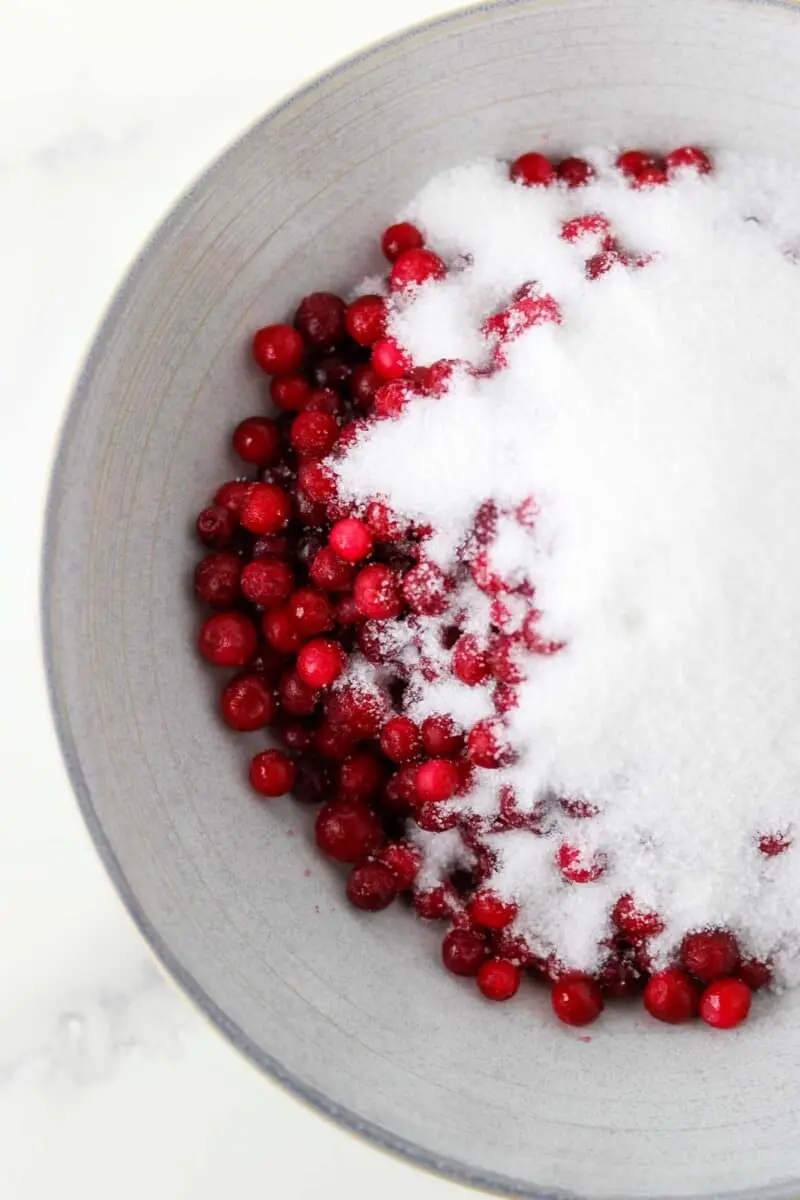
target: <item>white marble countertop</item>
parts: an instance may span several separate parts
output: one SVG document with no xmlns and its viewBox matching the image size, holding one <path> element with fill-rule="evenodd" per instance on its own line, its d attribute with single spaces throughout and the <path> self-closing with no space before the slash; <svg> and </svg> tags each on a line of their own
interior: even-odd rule
<svg viewBox="0 0 800 1200">
<path fill-rule="evenodd" d="M 382 1155 L 323 1121 L 262 1077 L 229 1048 L 161 974 L 111 889 L 79 818 L 52 733 L 40 661 L 37 590 L 40 531 L 50 461 L 69 390 L 101 311 L 127 264 L 181 189 L 240 130 L 304 79 L 375 38 L 434 13 L 437 0 L 401 0 L 280 3 L 274 0 L 141 0 L 134 9 L 92 0 L 4 0 L 0 46 L 0 264 L 0 394 L 2 398 L 0 485 L 4 561 L 0 634 L 4 679 L 0 692 L 0 741 L 3 769 L 0 905 L 2 972 L 0 997 L 0 1195 L 5 1200 L 51 1200 L 55 1197 L 173 1200 L 289 1196 L 401 1197 L 412 1187 L 417 1200 L 456 1195 L 457 1188 Z"/>
</svg>

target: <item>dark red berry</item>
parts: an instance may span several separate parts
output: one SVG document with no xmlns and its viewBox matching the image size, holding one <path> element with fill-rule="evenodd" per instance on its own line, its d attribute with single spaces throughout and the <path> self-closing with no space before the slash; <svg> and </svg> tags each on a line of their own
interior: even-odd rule
<svg viewBox="0 0 800 1200">
<path fill-rule="evenodd" d="M 364 801 L 370 800 L 382 787 L 385 777 L 384 765 L 376 755 L 368 751 L 359 751 L 352 754 L 342 762 L 339 777 L 340 792 L 343 797 L 350 799 Z"/>
<path fill-rule="evenodd" d="M 254 483 L 249 488 L 243 500 L 241 511 L 241 524 L 252 533 L 261 534 L 276 533 L 285 527 L 291 515 L 291 501 L 288 493 L 278 486 L 268 483 Z"/>
<path fill-rule="evenodd" d="M 199 637 L 199 648 L 201 656 L 212 665 L 234 668 L 240 668 L 246 665 L 256 653 L 258 640 L 255 627 L 250 619 L 241 613 L 232 611 L 215 613 L 202 626 Z"/>
<path fill-rule="evenodd" d="M 394 262 L 399 255 L 410 250 L 422 247 L 424 243 L 424 236 L 417 227 L 408 222 L 400 222 L 387 228 L 382 237 L 382 247 L 384 255 L 390 262 Z"/>
<path fill-rule="evenodd" d="M 286 324 L 276 324 L 259 329 L 254 336 L 252 346 L 253 357 L 260 368 L 270 374 L 286 374 L 296 371 L 302 362 L 304 353 L 303 341 L 296 329 Z"/>
<path fill-rule="evenodd" d="M 479 969 L 477 975 L 477 985 L 482 994 L 488 999 L 494 1001 L 503 1001 L 509 999 L 515 995 L 519 988 L 521 980 L 521 973 L 519 967 L 512 962 L 505 959 L 494 958 L 487 961 Z"/>
<path fill-rule="evenodd" d="M 298 453 L 310 458 L 323 458 L 330 452 L 335 444 L 339 435 L 339 424 L 330 413 L 304 410 L 293 421 L 290 432 L 290 440 Z"/>
<path fill-rule="evenodd" d="M 360 345 L 368 347 L 384 337 L 386 332 L 387 305 L 384 297 L 370 294 L 359 297 L 348 306 L 346 317 L 346 325 L 348 333 Z"/>
<path fill-rule="evenodd" d="M 591 978 L 578 974 L 568 974 L 560 978 L 553 984 L 551 992 L 551 1003 L 554 1013 L 560 1021 L 574 1027 L 582 1027 L 595 1021 L 604 1010 L 604 999 L 599 985 Z"/>
<path fill-rule="evenodd" d="M 331 547 L 327 546 L 320 549 L 313 561 L 310 571 L 311 582 L 319 589 L 326 592 L 337 592 L 349 589 L 352 584 L 354 573 L 352 566 L 341 559 Z"/>
<path fill-rule="evenodd" d="M 354 863 L 379 849 L 384 839 L 380 823 L 370 808 L 361 802 L 342 798 L 326 804 L 318 814 L 315 827 L 316 844 L 329 857 L 345 863 Z"/>
<path fill-rule="evenodd" d="M 442 946 L 442 958 L 445 968 L 452 973 L 461 976 L 476 976 L 489 955 L 488 945 L 483 935 L 475 930 L 455 928 L 445 936 Z"/>
<path fill-rule="evenodd" d="M 633 186 L 640 190 L 653 188 L 668 183 L 667 173 L 660 167 L 655 165 L 644 168 L 638 173 L 633 181 Z"/>
<path fill-rule="evenodd" d="M 555 856 L 556 862 L 563 878 L 570 883 L 579 884 L 594 882 L 604 874 L 607 864 L 606 858 L 602 853 L 588 854 L 579 847 L 568 843 L 560 843 Z"/>
<path fill-rule="evenodd" d="M 305 717 L 313 714 L 319 701 L 319 693 L 311 686 L 302 679 L 296 670 L 288 670 L 281 677 L 278 690 L 282 711 L 294 717 Z"/>
<path fill-rule="evenodd" d="M 683 971 L 677 968 L 670 968 L 652 975 L 645 988 L 643 998 L 645 1007 L 651 1016 L 665 1023 L 676 1024 L 687 1022 L 696 1016 L 698 1009 L 698 994 L 696 986 L 690 977 Z"/>
<path fill-rule="evenodd" d="M 379 862 L 367 862 L 354 867 L 349 877 L 346 890 L 348 899 L 353 906 L 363 911 L 372 912 L 380 911 L 388 907 L 398 895 L 398 884 L 395 876 L 391 869 Z"/>
<path fill-rule="evenodd" d="M 288 374 L 272 379 L 270 386 L 270 395 L 276 407 L 286 412 L 297 412 L 303 410 L 311 395 L 311 387 L 305 375 L 297 374 Z"/>
<path fill-rule="evenodd" d="M 391 510 L 389 506 L 380 501 L 373 501 L 367 506 L 366 517 L 366 522 L 376 541 L 383 542 L 395 542 L 403 538 L 407 531 L 407 527 Z"/>
<path fill-rule="evenodd" d="M 506 927 L 513 922 L 517 914 L 517 906 L 513 902 L 502 899 L 493 892 L 486 890 L 482 890 L 475 894 L 468 908 L 470 917 L 475 924 L 487 929 L 498 930 Z"/>
<path fill-rule="evenodd" d="M 413 886 L 422 862 L 422 854 L 418 847 L 407 841 L 388 842 L 377 854 L 377 860 L 390 869 L 396 878 L 398 889 L 402 891 L 407 891 Z"/>
<path fill-rule="evenodd" d="M 316 689 L 328 688 L 341 674 L 346 664 L 347 657 L 341 646 L 336 642 L 329 639 L 314 639 L 302 647 L 298 654 L 296 669 L 299 676 L 309 687 Z"/>
<path fill-rule="evenodd" d="M 546 186 L 553 182 L 556 176 L 555 171 L 549 159 L 540 153 L 530 152 L 519 157 L 511 164 L 509 173 L 512 181 L 517 182 L 525 186 Z"/>
<path fill-rule="evenodd" d="M 277 558 L 260 558 L 252 561 L 244 567 L 241 577 L 241 590 L 246 599 L 255 604 L 268 609 L 284 604 L 291 594 L 294 584 L 293 572 L 287 562 Z"/>
<path fill-rule="evenodd" d="M 229 682 L 222 693 L 221 702 L 221 712 L 224 722 L 232 729 L 244 732 L 252 732 L 271 724 L 275 719 L 277 707 L 273 690 L 258 673 L 248 673 L 236 677 Z"/>
<path fill-rule="evenodd" d="M 304 641 L 304 637 L 294 620 L 287 606 L 267 611 L 262 618 L 262 626 L 265 637 L 270 646 L 282 654 L 293 654 L 298 650 Z"/>
<path fill-rule="evenodd" d="M 770 986 L 772 979 L 772 969 L 768 963 L 751 958 L 742 960 L 737 971 L 737 975 L 748 987 L 752 992 Z"/>
<path fill-rule="evenodd" d="M 439 920 L 449 918 L 458 908 L 459 902 L 458 897 L 452 885 L 448 883 L 430 889 L 415 891 L 413 898 L 414 907 L 419 917 L 425 920 Z"/>
<path fill-rule="evenodd" d="M 296 767 L 292 760 L 282 751 L 275 749 L 270 749 L 255 756 L 250 764 L 249 777 L 253 789 L 262 796 L 273 798 L 281 796 L 290 791 L 295 781 Z"/>
<path fill-rule="evenodd" d="M 430 280 L 439 280 L 445 278 L 446 270 L 444 262 L 432 251 L 422 248 L 415 248 L 403 252 L 395 260 L 389 276 L 390 288 L 394 291 L 404 291 L 418 287 Z"/>
<path fill-rule="evenodd" d="M 690 169 L 695 171 L 699 174 L 706 174 L 712 171 L 712 163 L 710 158 L 702 149 L 692 146 L 684 146 L 671 151 L 666 158 L 667 174 L 672 175 L 682 169 Z"/>
<path fill-rule="evenodd" d="M 383 752 L 388 758 L 397 763 L 403 763 L 412 760 L 419 752 L 421 745 L 420 729 L 413 720 L 404 716 L 396 716 L 387 721 L 380 733 L 380 745 Z"/>
<path fill-rule="evenodd" d="M 791 848 L 792 844 L 792 840 L 788 833 L 780 832 L 761 835 L 758 840 L 758 847 L 760 852 L 766 857 L 775 857 L 785 852 Z"/>
<path fill-rule="evenodd" d="M 421 728 L 421 735 L 424 752 L 431 758 L 449 758 L 459 753 L 463 747 L 465 739 L 463 731 L 455 723 L 452 718 L 446 715 L 433 715 L 424 719 Z"/>
<path fill-rule="evenodd" d="M 325 707 L 328 718 L 332 723 L 348 732 L 354 739 L 364 740 L 376 737 L 386 717 L 386 704 L 384 699 L 379 693 L 358 688 L 353 684 L 338 689 L 327 698 Z"/>
<path fill-rule="evenodd" d="M 687 934 L 682 943 L 680 951 L 681 962 L 685 969 L 701 982 L 709 983 L 718 978 L 734 974 L 740 960 L 739 944 L 733 934 L 724 930 L 706 930 Z"/>
<path fill-rule="evenodd" d="M 197 534 L 202 542 L 212 550 L 223 550 L 229 545 L 237 526 L 237 518 L 229 508 L 214 504 L 202 510 L 197 518 L 196 525 Z"/>
<path fill-rule="evenodd" d="M 315 350 L 333 349 L 342 339 L 345 333 L 345 322 L 346 306 L 341 298 L 331 293 L 319 292 L 306 296 L 301 302 L 295 314 L 295 326 L 309 347 Z"/>
<path fill-rule="evenodd" d="M 375 619 L 386 619 L 398 616 L 402 610 L 403 605 L 396 573 L 390 568 L 382 564 L 372 564 L 359 571 L 354 586 L 354 599 L 359 610 L 364 617 Z"/>
<path fill-rule="evenodd" d="M 229 608 L 235 603 L 240 594 L 241 561 L 237 555 L 228 551 L 223 551 L 205 556 L 197 565 L 194 574 L 194 590 L 199 600 L 213 608 Z"/>
<path fill-rule="evenodd" d="M 422 561 L 412 568 L 404 575 L 402 583 L 402 595 L 412 612 L 425 616 L 438 616 L 445 612 L 448 603 L 447 592 L 447 581 L 440 568 L 427 561 Z"/>
<path fill-rule="evenodd" d="M 244 462 L 261 466 L 273 461 L 277 456 L 280 446 L 280 434 L 276 423 L 268 418 L 252 417 L 241 422 L 236 428 L 233 435 L 233 449 Z"/>
<path fill-rule="evenodd" d="M 384 381 L 370 362 L 355 367 L 349 381 L 350 395 L 357 408 L 363 412 L 368 411 L 371 407 L 377 391 Z"/>
<path fill-rule="evenodd" d="M 300 588 L 292 595 L 288 603 L 288 610 L 294 623 L 304 637 L 313 637 L 332 628 L 334 617 L 333 608 L 327 596 L 314 588 Z"/>
<path fill-rule="evenodd" d="M 573 189 L 586 185 L 593 177 L 595 173 L 593 167 L 584 159 L 576 157 L 568 157 L 559 162 L 556 169 L 558 177 L 568 188 Z"/>
</svg>

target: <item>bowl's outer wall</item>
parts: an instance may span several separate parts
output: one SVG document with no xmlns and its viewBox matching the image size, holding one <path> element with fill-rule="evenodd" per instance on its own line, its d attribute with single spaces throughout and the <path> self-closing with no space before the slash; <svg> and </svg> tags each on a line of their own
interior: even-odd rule
<svg viewBox="0 0 800 1200">
<path fill-rule="evenodd" d="M 344 289 L 376 266 L 375 234 L 429 175 L 470 157 L 614 142 L 662 146 L 691 141 L 800 158 L 800 15 L 789 7 L 736 0 L 522 1 L 453 16 L 378 47 L 317 82 L 258 124 L 191 190 L 141 257 L 102 329 L 67 420 L 52 493 L 46 554 L 45 627 L 54 704 L 69 767 L 94 838 L 132 911 L 168 966 L 235 1043 L 322 1109 L 388 1146 L 478 1185 L 524 1194 L 572 1191 L 586 1196 L 791 1195 L 800 1179 L 798 993 L 733 1036 L 671 1029 L 613 1011 L 584 1039 L 550 1021 L 545 997 L 530 994 L 511 1007 L 485 1005 L 436 966 L 439 934 L 399 910 L 365 920 L 342 903 L 342 880 L 311 852 L 308 812 L 287 801 L 261 806 L 242 781 L 253 741 L 232 739 L 215 720 L 214 685 L 193 654 L 197 622 L 186 583 L 197 552 L 189 533 L 191 518 L 226 472 L 222 452 L 233 421 L 263 407 L 264 382 L 249 365 L 245 346 L 254 327 L 286 314 L 309 289 Z"/>
</svg>

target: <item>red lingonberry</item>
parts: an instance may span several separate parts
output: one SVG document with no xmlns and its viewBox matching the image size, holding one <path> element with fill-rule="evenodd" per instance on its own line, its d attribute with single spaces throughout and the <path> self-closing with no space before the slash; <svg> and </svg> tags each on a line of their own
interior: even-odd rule
<svg viewBox="0 0 800 1200">
<path fill-rule="evenodd" d="M 313 637 L 330 629 L 334 620 L 334 612 L 330 601 L 324 593 L 313 588 L 299 588 L 288 600 L 288 610 L 294 623 L 304 637 Z"/>
<path fill-rule="evenodd" d="M 275 731 L 291 754 L 304 754 L 310 749 L 312 741 L 312 728 L 308 725 L 299 720 L 281 720 Z"/>
<path fill-rule="evenodd" d="M 630 955 L 620 952 L 612 952 L 604 963 L 599 975 L 598 982 L 605 993 L 615 998 L 621 998 L 635 994 L 643 990 L 646 980 L 644 975 Z"/>
<path fill-rule="evenodd" d="M 384 381 L 370 362 L 356 366 L 349 381 L 350 394 L 353 402 L 360 411 L 367 412 L 371 408 L 377 391 Z"/>
<path fill-rule="evenodd" d="M 571 189 L 577 188 L 586 185 L 595 176 L 594 168 L 585 159 L 577 157 L 567 157 L 559 162 L 556 168 L 558 178 Z"/>
<path fill-rule="evenodd" d="M 508 590 L 508 586 L 499 574 L 492 569 L 488 552 L 485 548 L 476 554 L 470 564 L 471 573 L 476 584 L 486 594 L 494 596 L 501 592 Z"/>
<path fill-rule="evenodd" d="M 308 498 L 317 503 L 328 503 L 336 498 L 337 490 L 336 476 L 330 467 L 316 459 L 305 459 L 298 466 L 298 487 Z"/>
<path fill-rule="evenodd" d="M 643 996 L 644 1006 L 652 1017 L 669 1024 L 678 1024 L 686 1022 L 694 1018 L 698 1010 L 698 994 L 696 986 L 690 976 L 678 968 L 670 968 L 652 975 L 645 988 Z"/>
<path fill-rule="evenodd" d="M 335 605 L 335 620 L 336 624 L 343 627 L 360 625 L 362 621 L 362 617 L 358 610 L 354 600 L 351 594 L 345 594 L 338 598 Z"/>
<path fill-rule="evenodd" d="M 374 396 L 373 412 L 375 417 L 382 420 L 395 418 L 405 409 L 412 397 L 412 391 L 407 382 L 401 379 L 396 379 L 385 383 L 380 386 Z"/>
<path fill-rule="evenodd" d="M 282 654 L 293 654 L 300 648 L 304 639 L 303 635 L 293 619 L 287 606 L 266 611 L 262 618 L 262 627 L 265 638 L 271 647 Z"/>
<path fill-rule="evenodd" d="M 255 791 L 263 796 L 272 798 L 282 796 L 290 791 L 295 781 L 296 767 L 292 760 L 282 751 L 275 749 L 270 749 L 256 755 L 251 762 L 249 772 L 250 783 Z"/>
<path fill-rule="evenodd" d="M 421 734 L 423 749 L 427 756 L 437 758 L 449 758 L 459 753 L 463 748 L 465 741 L 465 736 L 463 731 L 449 715 L 431 715 L 422 721 Z"/>
<path fill-rule="evenodd" d="M 248 673 L 237 676 L 228 683 L 223 691 L 220 705 L 223 721 L 232 729 L 245 732 L 252 732 L 271 724 L 275 719 L 277 707 L 273 689 L 269 687 L 260 674 Z"/>
<path fill-rule="evenodd" d="M 577 846 L 567 843 L 560 843 L 556 853 L 556 864 L 560 871 L 563 878 L 570 883 L 581 884 L 593 882 L 600 878 L 606 870 L 607 862 L 603 853 L 588 854 Z"/>
<path fill-rule="evenodd" d="M 477 767 L 495 769 L 509 764 L 514 758 L 509 746 L 505 729 L 500 722 L 492 718 L 485 718 L 475 724 L 470 731 L 467 740 L 467 753 L 472 764 Z"/>
<path fill-rule="evenodd" d="M 329 387 L 320 387 L 312 390 L 303 412 L 320 412 L 335 416 L 340 415 L 344 412 L 345 406 L 341 395 Z"/>
<path fill-rule="evenodd" d="M 748 986 L 738 978 L 725 977 L 718 979 L 707 986 L 700 997 L 699 1014 L 701 1019 L 713 1028 L 726 1029 L 734 1028 L 747 1019 L 752 1004 L 752 995 Z"/>
<path fill-rule="evenodd" d="M 737 940 L 731 932 L 724 930 L 701 930 L 686 935 L 681 945 L 680 952 L 681 963 L 686 970 L 703 983 L 709 983 L 718 978 L 734 974 L 740 960 L 740 952 Z"/>
<path fill-rule="evenodd" d="M 574 243 L 586 237 L 604 237 L 610 233 L 610 223 L 607 217 L 598 213 L 584 215 L 567 220 L 562 226 L 560 237 L 567 242 Z"/>
<path fill-rule="evenodd" d="M 331 451 L 339 436 L 339 425 L 334 416 L 326 412 L 313 412 L 306 409 L 295 417 L 290 430 L 290 441 L 299 454 L 312 458 L 323 458 Z"/>
<path fill-rule="evenodd" d="M 242 504 L 240 521 L 242 525 L 251 532 L 258 534 L 277 533 L 286 526 L 291 515 L 291 501 L 288 493 L 278 486 L 268 483 L 255 483 L 250 485 Z"/>
<path fill-rule="evenodd" d="M 345 323 L 346 305 L 341 298 L 331 293 L 317 292 L 306 296 L 301 302 L 296 312 L 294 323 L 307 345 L 316 351 L 333 349 L 342 339 L 345 333 Z"/>
<path fill-rule="evenodd" d="M 458 910 L 459 902 L 457 894 L 451 883 L 447 883 L 428 889 L 415 891 L 413 897 L 413 904 L 418 916 L 425 920 L 438 920 L 445 919 Z"/>
<path fill-rule="evenodd" d="M 509 999 L 515 995 L 519 988 L 521 980 L 521 973 L 519 967 L 512 962 L 505 959 L 493 958 L 482 964 L 477 973 L 477 985 L 482 994 L 488 999 L 494 1001 L 503 1001 Z"/>
<path fill-rule="evenodd" d="M 655 159 L 646 152 L 639 150 L 631 150 L 621 153 L 616 160 L 616 167 L 627 177 L 634 179 L 644 170 L 656 165 Z"/>
<path fill-rule="evenodd" d="M 523 682 L 526 676 L 522 655 L 523 649 L 520 636 L 511 634 L 499 634 L 492 638 L 489 649 L 489 659 L 493 676 L 502 683 L 514 685 Z"/>
<path fill-rule="evenodd" d="M 440 280 L 446 276 L 446 267 L 441 258 L 431 251 L 423 248 L 415 248 L 403 252 L 395 260 L 389 276 L 389 286 L 394 291 L 409 290 L 420 286 L 430 280 Z"/>
<path fill-rule="evenodd" d="M 758 847 L 760 852 L 766 857 L 775 857 L 785 852 L 791 848 L 792 844 L 792 840 L 788 833 L 784 832 L 773 833 L 761 835 L 758 840 Z"/>
<path fill-rule="evenodd" d="M 769 963 L 752 958 L 741 960 L 736 974 L 748 987 L 752 992 L 770 986 L 772 979 L 772 969 Z"/>
<path fill-rule="evenodd" d="M 668 178 L 666 173 L 660 166 L 654 165 L 645 168 L 638 173 L 633 181 L 633 187 L 640 190 L 649 189 L 668 183 Z"/>
<path fill-rule="evenodd" d="M 442 944 L 442 958 L 445 968 L 452 973 L 461 976 L 476 976 L 480 968 L 489 956 L 489 949 L 485 937 L 479 932 L 475 930 L 455 928 L 451 930 L 445 937 Z"/>
<path fill-rule="evenodd" d="M 311 741 L 312 747 L 316 753 L 325 759 L 342 762 L 352 754 L 355 746 L 354 739 L 345 731 L 335 726 L 328 719 L 323 719 L 313 730 Z"/>
<path fill-rule="evenodd" d="M 366 912 L 376 912 L 387 908 L 397 896 L 399 890 L 396 878 L 390 868 L 378 862 L 367 862 L 354 867 L 349 877 L 346 890 L 347 898 L 353 906 Z"/>
<path fill-rule="evenodd" d="M 605 1006 L 601 989 L 595 980 L 581 974 L 567 974 L 558 979 L 552 986 L 551 995 L 552 1010 L 560 1021 L 574 1027 L 583 1027 L 595 1021 L 601 1014 Z"/>
<path fill-rule="evenodd" d="M 211 505 L 202 510 L 199 514 L 196 521 L 196 530 L 199 538 L 209 549 L 218 550 L 223 550 L 229 545 L 237 526 L 237 518 L 229 508 L 218 505 Z"/>
<path fill-rule="evenodd" d="M 319 689 L 329 687 L 341 674 L 347 662 L 347 656 L 339 643 L 329 639 L 313 639 L 302 647 L 298 654 L 296 668 L 298 675 L 310 688 Z"/>
<path fill-rule="evenodd" d="M 530 152 L 520 156 L 512 162 L 509 172 L 511 180 L 526 186 L 546 186 L 553 182 L 556 176 L 552 163 L 546 156 L 536 152 Z"/>
<path fill-rule="evenodd" d="M 326 804 L 319 812 L 315 826 L 315 836 L 318 847 L 329 857 L 345 863 L 354 863 L 379 849 L 384 839 L 380 823 L 371 809 L 362 802 L 341 798 Z"/>
<path fill-rule="evenodd" d="M 299 374 L 288 374 L 273 378 L 270 384 L 270 394 L 275 406 L 285 412 L 297 412 L 303 410 L 311 395 L 311 387 L 305 375 Z"/>
<path fill-rule="evenodd" d="M 671 151 L 666 157 L 666 164 L 667 172 L 670 176 L 683 169 L 690 169 L 695 171 L 699 174 L 706 174 L 712 171 L 712 162 L 707 153 L 698 147 L 690 146 L 684 146 Z"/>
<path fill-rule="evenodd" d="M 612 918 L 617 928 L 630 942 L 635 943 L 657 936 L 665 929 L 664 922 L 657 912 L 639 908 L 630 894 L 625 894 L 618 899 L 612 911 Z"/>
<path fill-rule="evenodd" d="M 420 803 L 440 803 L 454 795 L 459 783 L 459 777 L 457 769 L 453 763 L 446 759 L 430 759 L 418 766 L 415 778 L 415 789 L 417 798 Z"/>
<path fill-rule="evenodd" d="M 335 523 L 330 531 L 329 540 L 331 546 L 338 556 L 346 562 L 354 564 L 369 556 L 372 552 L 373 540 L 372 535 L 367 525 L 358 518 L 346 518 Z"/>
<path fill-rule="evenodd" d="M 366 740 L 376 737 L 386 717 L 386 700 L 380 693 L 360 688 L 350 683 L 345 687 L 341 687 L 327 698 L 325 708 L 327 717 L 333 724 L 345 730 L 356 740 Z"/>
<path fill-rule="evenodd" d="M 395 876 L 399 890 L 406 891 L 413 887 L 415 881 L 422 863 L 422 851 L 411 842 L 403 840 L 388 843 L 377 853 L 377 860 L 390 869 Z"/>
<path fill-rule="evenodd" d="M 252 484 L 246 480 L 233 480 L 222 484 L 214 496 L 214 505 L 229 509 L 238 521 L 245 495 Z"/>
<path fill-rule="evenodd" d="M 458 640 L 453 648 L 452 663 L 452 669 L 457 678 L 469 686 L 475 686 L 485 681 L 490 674 L 490 667 L 489 656 L 486 650 L 482 649 L 477 637 L 473 634 L 464 634 Z"/>
<path fill-rule="evenodd" d="M 483 890 L 476 893 L 468 907 L 469 915 L 475 924 L 487 929 L 496 930 L 504 928 L 512 923 L 517 914 L 517 907 L 515 903 L 504 900 L 495 893 L 488 890 Z"/>
<path fill-rule="evenodd" d="M 385 786 L 382 800 L 383 806 L 387 812 L 400 816 L 408 816 L 416 799 L 415 782 L 416 768 L 413 764 L 409 763 L 403 765 L 391 775 Z"/>
<path fill-rule="evenodd" d="M 285 324 L 276 324 L 260 328 L 254 335 L 252 345 L 253 357 L 260 368 L 270 374 L 285 374 L 296 371 L 302 362 L 304 353 L 304 346 L 301 336 L 292 326 Z"/>
<path fill-rule="evenodd" d="M 379 295 L 369 294 L 358 297 L 348 307 L 346 317 L 346 325 L 348 333 L 360 345 L 369 347 L 386 335 L 387 301 Z"/>
<path fill-rule="evenodd" d="M 252 621 L 241 613 L 231 611 L 215 613 L 203 624 L 200 632 L 198 644 L 201 656 L 212 665 L 236 668 L 244 667 L 255 655 L 258 643 L 257 633 Z"/>
<path fill-rule="evenodd" d="M 279 558 L 260 558 L 252 561 L 244 567 L 241 577 L 241 590 L 246 599 L 253 603 L 266 608 L 276 607 L 283 604 L 291 594 L 294 582 L 293 573 L 289 564 Z"/>
<path fill-rule="evenodd" d="M 402 593 L 408 607 L 416 614 L 427 616 L 438 616 L 445 612 L 448 602 L 447 595 L 448 585 L 445 576 L 437 566 L 427 561 L 422 561 L 405 573 L 402 582 Z"/>
<path fill-rule="evenodd" d="M 352 754 L 342 762 L 339 774 L 340 795 L 349 799 L 364 801 L 370 800 L 380 789 L 384 781 L 385 775 L 384 765 L 376 755 L 368 751 L 359 751 Z"/>
<path fill-rule="evenodd" d="M 311 582 L 322 591 L 329 592 L 338 592 L 348 590 L 352 584 L 354 573 L 352 566 L 339 557 L 331 547 L 327 546 L 319 550 L 312 563 L 310 571 Z"/>
<path fill-rule="evenodd" d="M 229 608 L 235 603 L 240 594 L 241 561 L 235 553 L 225 551 L 208 555 L 198 562 L 194 572 L 193 584 L 195 593 L 200 600 L 213 608 Z"/>
<path fill-rule="evenodd" d="M 251 417 L 241 422 L 234 431 L 232 441 L 234 451 L 244 462 L 262 466 L 274 460 L 278 455 L 281 440 L 278 428 L 274 421 L 267 418 Z"/>
<path fill-rule="evenodd" d="M 421 745 L 420 729 L 415 722 L 406 716 L 396 716 L 387 721 L 380 733 L 380 746 L 386 757 L 397 763 L 407 762 L 415 757 L 419 752 Z"/>
<path fill-rule="evenodd" d="M 252 559 L 270 558 L 287 559 L 292 549 L 292 542 L 286 534 L 264 534 L 255 538 L 252 547 Z"/>
<path fill-rule="evenodd" d="M 317 691 L 300 677 L 296 670 L 287 670 L 280 678 L 278 692 L 282 709 L 286 713 L 294 717 L 306 717 L 314 713 L 320 698 Z"/>
<path fill-rule="evenodd" d="M 399 255 L 412 249 L 421 248 L 424 244 L 424 238 L 422 232 L 415 226 L 408 222 L 400 222 L 387 228 L 382 237 L 382 247 L 384 255 L 390 262 L 394 262 Z"/>
<path fill-rule="evenodd" d="M 360 571 L 356 577 L 354 585 L 354 597 L 357 607 L 364 617 L 375 619 L 386 619 L 398 616 L 402 610 L 403 604 L 397 574 L 390 568 L 382 564 L 371 564 Z"/>
<path fill-rule="evenodd" d="M 355 365 L 355 360 L 351 356 L 338 353 L 327 355 L 316 360 L 312 369 L 312 379 L 317 388 L 326 388 L 341 391 L 349 389 L 349 384 Z"/>
<path fill-rule="evenodd" d="M 427 832 L 440 833 L 457 827 L 459 823 L 459 813 L 446 804 L 437 802 L 430 802 L 420 803 L 416 800 L 413 807 L 414 820 L 419 828 Z"/>
<path fill-rule="evenodd" d="M 411 360 L 408 354 L 397 342 L 394 338 L 389 337 L 378 341 L 373 345 L 371 361 L 378 375 L 384 380 L 391 380 L 401 378 L 411 367 Z"/>
</svg>

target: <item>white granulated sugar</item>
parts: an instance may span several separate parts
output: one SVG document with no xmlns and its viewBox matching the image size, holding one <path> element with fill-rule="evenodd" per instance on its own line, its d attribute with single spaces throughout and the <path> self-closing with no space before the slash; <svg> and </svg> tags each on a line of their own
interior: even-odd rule
<svg viewBox="0 0 800 1200">
<path fill-rule="evenodd" d="M 519 760 L 505 771 L 477 772 L 494 782 L 463 802 L 486 806 L 500 778 L 513 782 L 522 809 L 549 795 L 586 798 L 601 810 L 593 819 L 576 820 L 558 811 L 544 837 L 522 831 L 491 836 L 499 864 L 492 885 L 521 906 L 518 927 L 542 953 L 556 952 L 570 967 L 597 968 L 613 903 L 624 892 L 661 913 L 667 928 L 653 948 L 663 962 L 686 930 L 707 926 L 731 927 L 751 954 L 774 960 L 778 982 L 800 984 L 800 844 L 771 859 L 757 851 L 759 834 L 796 833 L 800 811 L 800 271 L 800 175 L 786 166 L 726 157 L 707 178 L 686 174 L 668 187 L 636 192 L 608 169 L 591 186 L 571 191 L 514 186 L 498 163 L 471 165 L 433 180 L 405 213 L 425 230 L 428 244 L 455 268 L 399 305 L 391 329 L 420 366 L 451 355 L 483 368 L 492 347 L 480 331 L 483 320 L 507 304 L 522 283 L 534 281 L 559 304 L 563 323 L 537 325 L 505 344 L 506 368 L 484 376 L 456 370 L 445 396 L 414 399 L 398 419 L 375 423 L 341 463 L 340 485 L 354 499 L 383 495 L 397 512 L 435 528 L 426 550 L 445 570 L 455 567 L 480 504 L 492 498 L 502 511 L 490 565 L 509 581 L 532 580 L 543 634 L 568 644 L 559 654 L 526 656 L 527 677 L 505 721 Z M 602 212 L 627 252 L 654 256 L 640 269 L 619 266 L 590 281 L 584 271 L 588 243 L 568 244 L 558 236 L 564 219 Z M 488 688 L 467 688 L 449 677 L 416 702 L 418 711 L 451 711 L 467 724 L 491 711 Z M 595 883 L 562 882 L 553 855 L 562 840 L 607 857 L 607 870 Z M 507 515 L 532 495 L 539 509 L 533 531 Z M 453 834 L 420 835 L 425 854 L 452 853 Z M 488 630 L 486 598 L 463 626 Z"/>
</svg>

